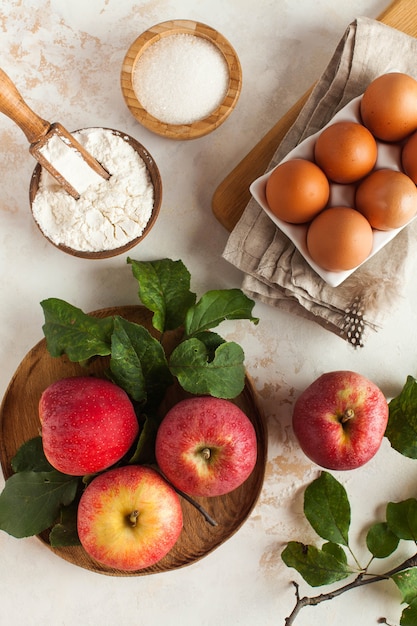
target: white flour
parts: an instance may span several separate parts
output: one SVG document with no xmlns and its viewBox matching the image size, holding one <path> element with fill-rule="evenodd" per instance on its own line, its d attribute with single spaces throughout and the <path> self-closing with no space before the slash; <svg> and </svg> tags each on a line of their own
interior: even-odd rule
<svg viewBox="0 0 417 626">
<path fill-rule="evenodd" d="M 100 175 L 91 168 L 78 151 L 66 143 L 65 139 L 57 134 L 53 134 L 44 145 L 40 149 L 40 153 L 45 157 L 48 162 L 52 164 L 68 183 L 80 194 L 84 192 L 90 185 L 100 183 L 101 179 Z"/>
<path fill-rule="evenodd" d="M 114 249 L 123 246 L 141 235 L 151 216 L 154 203 L 154 189 L 145 163 L 130 144 L 119 134 L 107 129 L 92 128 L 73 133 L 75 138 L 96 158 L 111 175 L 109 180 L 100 179 L 100 183 L 91 185 L 76 200 L 65 191 L 46 170 L 42 170 L 38 191 L 32 204 L 32 211 L 35 219 L 43 233 L 54 243 L 63 245 L 78 251 L 95 252 Z"/>
</svg>

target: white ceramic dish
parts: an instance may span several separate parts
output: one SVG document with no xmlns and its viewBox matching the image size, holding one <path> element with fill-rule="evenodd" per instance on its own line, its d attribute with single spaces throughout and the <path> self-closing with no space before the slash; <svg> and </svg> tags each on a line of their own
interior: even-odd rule
<svg viewBox="0 0 417 626">
<path fill-rule="evenodd" d="M 265 194 L 266 182 L 272 170 L 257 179 L 250 185 L 250 191 L 253 197 L 276 225 L 293 243 L 308 263 L 325 282 L 333 287 L 338 286 L 350 276 L 360 265 L 348 271 L 330 272 L 323 269 L 316 264 L 309 255 L 306 245 L 306 239 L 307 225 L 294 225 L 279 219 L 269 210 Z M 352 121 L 361 122 L 360 115 L 360 103 L 362 96 L 358 96 L 349 103 L 334 116 L 330 122 L 316 133 L 307 138 L 286 155 L 281 163 L 292 158 L 303 158 L 313 161 L 314 145 L 317 137 L 328 125 L 341 121 Z M 401 144 L 385 144 L 377 140 L 378 154 L 375 169 L 388 168 L 401 171 Z M 329 206 L 346 205 L 352 204 L 354 197 L 354 185 L 344 185 L 330 183 L 330 191 Z M 407 224 L 400 228 L 389 231 L 374 231 L 374 239 L 372 251 L 364 263 L 377 253 L 401 231 Z"/>
</svg>

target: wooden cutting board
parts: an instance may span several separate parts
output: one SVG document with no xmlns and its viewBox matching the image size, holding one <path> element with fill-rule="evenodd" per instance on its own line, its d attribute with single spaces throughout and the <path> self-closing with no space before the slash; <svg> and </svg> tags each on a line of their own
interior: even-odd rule
<svg viewBox="0 0 417 626">
<path fill-rule="evenodd" d="M 238 164 L 226 177 L 217 188 L 212 199 L 212 209 L 215 216 L 222 225 L 230 232 L 236 224 L 250 199 L 249 185 L 258 177 L 264 174 L 277 148 L 285 135 L 294 122 L 312 90 L 312 86 L 270 130 Z M 411 36 L 417 37 L 417 0 L 394 0 L 378 18 L 378 20 Z"/>
</svg>

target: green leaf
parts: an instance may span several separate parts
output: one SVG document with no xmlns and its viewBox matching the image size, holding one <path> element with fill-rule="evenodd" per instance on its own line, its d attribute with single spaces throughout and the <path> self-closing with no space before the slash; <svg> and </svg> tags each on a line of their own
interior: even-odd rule
<svg viewBox="0 0 417 626">
<path fill-rule="evenodd" d="M 254 306 L 254 301 L 250 299 L 239 289 L 226 289 L 224 290 L 212 290 L 203 295 L 199 301 L 188 310 L 185 321 L 185 332 L 188 337 L 192 336 L 199 332 L 213 328 L 220 324 L 223 320 L 244 319 L 248 319 L 256 324 L 260 321 L 252 316 L 252 310 Z"/>
<path fill-rule="evenodd" d="M 66 507 L 62 507 L 60 514 L 60 522 L 54 525 L 49 535 L 49 542 L 52 547 L 67 547 L 80 545 L 80 542 L 77 529 L 77 519 L 78 501 L 72 503 Z"/>
<path fill-rule="evenodd" d="M 65 353 L 72 362 L 83 362 L 94 356 L 105 356 L 110 354 L 110 341 L 113 328 L 113 317 L 107 317 L 102 319 L 96 318 L 85 313 L 80 309 L 62 300 L 55 298 L 51 298 L 41 302 L 45 319 L 45 323 L 42 328 L 45 336 L 48 350 L 53 357 L 58 357 Z"/>
<path fill-rule="evenodd" d="M 144 306 L 154 313 L 153 318 L 153 327 L 162 332 L 178 328 L 183 325 L 187 310 L 193 305 L 196 299 L 196 294 L 190 291 L 190 274 L 181 260 L 173 261 L 169 259 L 165 259 L 149 262 L 136 261 L 128 258 L 127 262 L 132 265 L 132 271 L 139 284 L 138 295 Z"/>
<path fill-rule="evenodd" d="M 347 565 L 335 557 L 328 550 L 321 550 L 311 545 L 306 545 L 300 542 L 293 542 L 288 543 L 281 556 L 284 562 L 287 566 L 296 569 L 308 584 L 313 587 L 325 585 L 347 578 L 352 572 Z"/>
<path fill-rule="evenodd" d="M 25 471 L 12 475 L 6 482 L 5 487 L 0 496 L 0 529 L 15 537 L 20 538 L 35 535 L 50 527 L 58 517 L 60 506 L 70 504 L 76 496 L 79 478 L 68 476 L 54 470 L 49 472 L 41 472 Z"/>
<path fill-rule="evenodd" d="M 155 455 L 154 453 L 156 436 L 158 428 L 159 422 L 155 417 L 145 416 L 145 419 L 141 427 L 140 435 L 138 439 L 137 445 L 132 457 L 129 460 L 129 464 L 153 464 L 155 461 Z"/>
<path fill-rule="evenodd" d="M 377 523 L 369 528 L 366 538 L 366 543 L 369 550 L 374 557 L 379 558 L 386 558 L 395 551 L 399 543 L 399 539 L 390 529 L 386 522 Z"/>
<path fill-rule="evenodd" d="M 415 601 L 403 610 L 400 621 L 400 626 L 416 626 L 417 622 L 417 601 Z"/>
<path fill-rule="evenodd" d="M 341 546 L 333 542 L 329 542 L 322 545 L 322 551 L 334 555 L 332 556 L 342 563 L 347 564 L 347 556 L 345 550 Z"/>
<path fill-rule="evenodd" d="M 417 499 L 411 498 L 404 501 L 396 503 L 391 502 L 387 504 L 386 513 L 386 517 L 387 523 L 390 529 L 399 539 L 417 541 Z"/>
<path fill-rule="evenodd" d="M 332 475 L 327 472 L 322 472 L 319 478 L 315 480 L 306 488 L 304 496 L 304 512 L 306 517 L 319 536 L 331 542 L 343 545 L 348 546 L 348 535 L 350 523 L 350 506 L 346 492 L 344 488 Z"/>
<path fill-rule="evenodd" d="M 225 343 L 225 339 L 216 333 L 211 331 L 201 331 L 203 332 L 196 333 L 193 338 L 199 340 L 206 346 L 209 360 L 213 360 L 216 350 L 221 344 Z"/>
<path fill-rule="evenodd" d="M 417 458 L 417 380 L 411 376 L 408 376 L 405 384 L 400 394 L 389 402 L 389 417 L 385 435 L 390 442 L 392 447 L 404 456 L 415 459 Z"/>
<path fill-rule="evenodd" d="M 110 364 L 110 368 L 113 380 L 127 392 L 135 401 L 159 404 L 168 386 L 172 385 L 173 379 L 169 369 L 164 350 L 160 342 L 151 335 L 146 328 L 117 316 L 114 320 L 114 330 L 112 338 L 112 350 Z"/>
<path fill-rule="evenodd" d="M 38 436 L 27 441 L 22 444 L 11 461 L 11 465 L 14 472 L 33 471 L 42 471 L 46 472 L 51 471 L 54 469 L 45 456 L 42 442 L 42 438 Z"/>
<path fill-rule="evenodd" d="M 413 567 L 399 572 L 391 576 L 392 579 L 400 590 L 402 597 L 402 603 L 406 603 L 410 605 L 416 603 L 417 607 L 417 567 Z"/>
<path fill-rule="evenodd" d="M 131 342 L 139 343 L 134 338 L 131 339 L 120 318 L 114 319 L 114 329 L 111 341 L 111 354 L 110 365 L 111 377 L 113 381 L 127 392 L 133 400 L 144 403 L 147 397 L 147 393 L 145 381 L 140 358 Z M 143 335 L 146 330 L 140 326 L 136 326 L 135 333 L 131 332 L 131 335 L 135 334 L 137 340 L 139 335 Z"/>
<path fill-rule="evenodd" d="M 172 374 L 177 377 L 181 386 L 188 392 L 198 395 L 208 395 L 228 399 L 232 399 L 239 395 L 244 387 L 245 373 L 244 364 L 244 354 L 242 348 L 234 342 L 226 342 L 220 345 L 215 352 L 213 360 L 209 360 L 210 355 L 205 345 L 200 341 L 194 338 L 183 342 L 172 352 L 169 365 Z"/>
</svg>

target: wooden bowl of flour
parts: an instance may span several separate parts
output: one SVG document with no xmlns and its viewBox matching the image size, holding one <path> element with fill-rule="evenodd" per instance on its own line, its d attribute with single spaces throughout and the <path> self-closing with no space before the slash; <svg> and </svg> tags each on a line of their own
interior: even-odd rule
<svg viewBox="0 0 417 626">
<path fill-rule="evenodd" d="M 32 174 L 29 191 L 30 206 L 36 225 L 47 240 L 59 249 L 73 256 L 89 259 L 103 259 L 123 254 L 137 245 L 148 235 L 158 217 L 162 200 L 162 183 L 159 170 L 154 160 L 145 147 L 129 135 L 113 129 L 101 128 L 86 128 L 72 133 L 111 174 L 110 179 L 83 192 L 79 200 L 72 198 L 38 163 Z"/>
<path fill-rule="evenodd" d="M 208 134 L 220 126 L 234 110 L 241 92 L 242 74 L 240 62 L 236 52 L 224 36 L 210 26 L 191 20 L 173 20 L 158 24 L 141 34 L 131 45 L 123 61 L 121 75 L 121 90 L 126 103 L 133 116 L 150 131 L 165 137 L 180 140 L 194 139 Z"/>
</svg>

